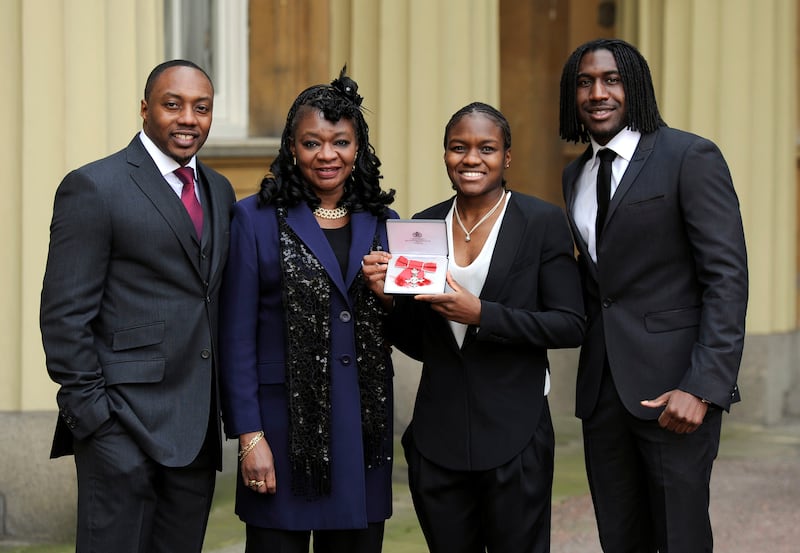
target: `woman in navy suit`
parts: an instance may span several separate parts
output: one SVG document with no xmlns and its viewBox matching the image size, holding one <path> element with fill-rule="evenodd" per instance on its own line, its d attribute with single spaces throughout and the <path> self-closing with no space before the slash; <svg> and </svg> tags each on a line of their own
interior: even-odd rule
<svg viewBox="0 0 800 553">
<path fill-rule="evenodd" d="M 344 72 L 329 85 L 316 85 L 302 92 L 289 110 L 280 149 L 257 195 L 242 200 L 235 206 L 231 232 L 231 250 L 222 293 L 221 371 L 223 414 L 227 436 L 239 438 L 240 477 L 237 484 L 236 512 L 246 525 L 247 551 L 308 552 L 311 533 L 316 552 L 380 552 L 384 522 L 391 515 L 392 415 L 392 369 L 389 347 L 383 336 L 384 308 L 363 279 L 361 259 L 370 250 L 387 249 L 385 219 L 397 216 L 389 207 L 395 191 L 381 191 L 379 161 L 371 144 L 356 85 Z"/>
<path fill-rule="evenodd" d="M 449 243 L 448 290 L 444 294 L 397 297 L 389 319 L 393 344 L 423 364 L 412 420 L 403 437 L 412 499 L 428 545 L 432 553 L 471 553 L 483 551 L 538 553 L 549 551 L 554 435 L 547 400 L 549 386 L 547 348 L 577 347 L 583 337 L 584 319 L 579 277 L 566 217 L 561 209 L 536 198 L 506 189 L 504 173 L 511 161 L 511 135 L 508 121 L 497 109 L 483 103 L 472 103 L 455 113 L 445 129 L 444 160 L 456 196 L 415 215 L 423 219 L 445 219 Z M 375 251 L 365 258 L 364 272 L 379 288 L 389 254 Z"/>
</svg>

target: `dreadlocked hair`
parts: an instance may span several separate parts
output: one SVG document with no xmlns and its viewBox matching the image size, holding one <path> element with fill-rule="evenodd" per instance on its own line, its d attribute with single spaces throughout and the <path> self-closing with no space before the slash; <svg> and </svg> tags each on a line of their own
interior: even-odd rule
<svg viewBox="0 0 800 553">
<path fill-rule="evenodd" d="M 508 151 L 511 147 L 511 131 L 509 122 L 501 112 L 492 106 L 481 102 L 473 102 L 463 107 L 453 114 L 446 125 L 443 142 L 444 149 L 447 150 L 450 133 L 453 127 L 466 116 L 475 113 L 483 115 L 494 121 L 501 131 L 503 136 L 503 146 L 504 152 Z M 505 179 L 502 179 L 502 186 L 506 185 Z M 456 185 L 453 185 L 454 190 Z"/>
<path fill-rule="evenodd" d="M 395 190 L 385 192 L 380 187 L 381 174 L 379 168 L 381 164 L 369 139 L 369 128 L 363 114 L 362 98 L 358 93 L 358 84 L 347 76 L 345 64 L 337 78 L 328 85 L 314 85 L 301 92 L 293 103 L 287 115 L 278 154 L 272 163 L 268 174 L 264 176 L 258 196 L 260 206 L 273 205 L 281 207 L 293 207 L 304 201 L 313 211 L 321 202 L 296 166 L 290 146 L 294 141 L 298 121 L 310 110 L 319 110 L 327 121 L 336 123 L 343 119 L 352 122 L 355 131 L 358 153 L 352 174 L 345 182 L 344 193 L 337 206 L 346 206 L 351 212 L 366 211 L 383 218 L 388 216 L 388 205 L 394 201 Z"/>
<path fill-rule="evenodd" d="M 611 52 L 617 65 L 625 95 L 627 126 L 633 130 L 645 133 L 653 132 L 659 127 L 666 125 L 659 112 L 649 67 L 644 57 L 633 45 L 618 39 L 598 39 L 579 46 L 570 56 L 563 69 L 560 86 L 560 123 L 559 132 L 562 139 L 569 141 L 586 143 L 590 141 L 589 133 L 579 119 L 576 102 L 578 70 L 582 59 L 586 53 L 604 49 Z"/>
</svg>

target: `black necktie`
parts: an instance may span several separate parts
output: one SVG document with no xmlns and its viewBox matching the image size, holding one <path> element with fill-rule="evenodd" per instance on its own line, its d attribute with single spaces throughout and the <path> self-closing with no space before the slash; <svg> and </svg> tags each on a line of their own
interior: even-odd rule
<svg viewBox="0 0 800 553">
<path fill-rule="evenodd" d="M 612 163 L 617 155 L 613 150 L 607 149 L 600 149 L 597 154 L 601 161 L 597 175 L 596 193 L 597 197 L 596 232 L 595 238 L 596 246 L 596 250 L 600 239 L 602 229 L 606 220 L 611 192 L 611 185 Z"/>
</svg>

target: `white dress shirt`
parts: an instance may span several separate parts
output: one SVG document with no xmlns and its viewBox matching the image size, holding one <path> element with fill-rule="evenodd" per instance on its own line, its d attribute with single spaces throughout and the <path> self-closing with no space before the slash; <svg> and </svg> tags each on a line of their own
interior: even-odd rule
<svg viewBox="0 0 800 553">
<path fill-rule="evenodd" d="M 597 173 L 599 168 L 599 159 L 596 154 L 600 149 L 607 148 L 616 152 L 617 156 L 612 163 L 611 194 L 612 198 L 631 160 L 642 133 L 626 128 L 618 133 L 604 146 L 599 145 L 595 140 L 591 139 L 593 154 L 584 166 L 581 174 L 578 179 L 573 202 L 571 209 L 572 216 L 577 228 L 588 247 L 589 253 L 593 260 L 597 263 L 596 248 L 595 225 L 597 209 L 596 186 Z"/>
<path fill-rule="evenodd" d="M 143 145 L 155 163 L 157 167 L 167 182 L 180 199 L 183 187 L 183 184 L 174 172 L 177 168 L 182 167 L 175 160 L 163 153 L 149 137 L 141 130 L 139 136 Z M 198 182 L 196 164 L 196 156 L 193 156 L 185 167 L 191 167 L 194 175 L 195 192 L 198 202 L 202 203 L 198 187 Z"/>
</svg>

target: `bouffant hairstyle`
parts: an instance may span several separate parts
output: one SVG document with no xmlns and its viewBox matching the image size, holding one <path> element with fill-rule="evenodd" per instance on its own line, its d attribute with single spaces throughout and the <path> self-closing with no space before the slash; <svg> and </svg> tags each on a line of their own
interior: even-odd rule
<svg viewBox="0 0 800 553">
<path fill-rule="evenodd" d="M 328 85 L 317 85 L 307 88 L 298 95 L 288 112 L 278 154 L 270 167 L 270 172 L 262 179 L 259 200 L 260 205 L 273 205 L 287 207 L 295 206 L 304 201 L 312 210 L 320 205 L 320 200 L 295 165 L 291 149 L 297 125 L 301 117 L 310 109 L 319 110 L 326 120 L 336 123 L 343 119 L 352 122 L 355 131 L 358 148 L 358 153 L 352 175 L 346 180 L 344 193 L 339 203 L 352 211 L 368 211 L 377 216 L 388 216 L 387 206 L 393 202 L 395 191 L 384 192 L 380 187 L 381 174 L 379 168 L 381 164 L 369 139 L 369 129 L 363 114 L 362 98 L 358 93 L 358 84 L 346 74 L 346 65 L 338 77 Z"/>
</svg>

